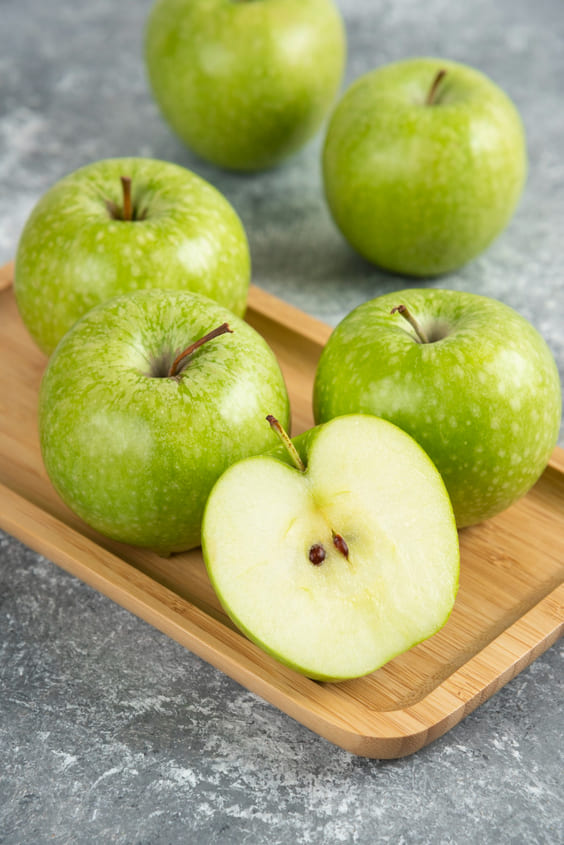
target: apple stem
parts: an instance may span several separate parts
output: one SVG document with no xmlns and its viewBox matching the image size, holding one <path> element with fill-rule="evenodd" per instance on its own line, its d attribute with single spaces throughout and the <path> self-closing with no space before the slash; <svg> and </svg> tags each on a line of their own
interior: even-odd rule
<svg viewBox="0 0 564 845">
<path fill-rule="evenodd" d="M 120 179 L 122 187 L 122 195 L 123 203 L 121 209 L 119 205 L 111 200 L 106 200 L 105 204 L 109 214 L 114 220 L 119 220 L 129 222 L 144 220 L 147 215 L 147 209 L 139 208 L 136 209 L 133 204 L 131 188 L 132 186 L 132 181 L 131 177 L 121 176 Z"/>
<path fill-rule="evenodd" d="M 168 377 L 172 378 L 177 376 L 184 362 L 193 352 L 206 343 L 219 336 L 226 333 L 233 333 L 228 324 L 224 323 L 211 331 L 189 346 L 175 358 L 168 372 Z"/>
<path fill-rule="evenodd" d="M 399 313 L 402 317 L 408 321 L 413 328 L 419 341 L 426 344 L 430 342 L 428 337 L 417 320 L 416 319 L 405 305 L 401 304 L 391 310 L 390 314 Z"/>
<path fill-rule="evenodd" d="M 306 468 L 290 438 L 278 420 L 272 415 L 267 415 L 266 419 L 270 425 L 272 430 L 276 433 L 289 454 L 294 464 L 299 471 L 305 472 Z"/>
<path fill-rule="evenodd" d="M 425 103 L 426 106 L 431 106 L 436 104 L 436 97 L 438 89 L 440 85 L 446 74 L 446 70 L 443 68 L 438 71 L 435 76 L 426 98 Z"/>
<path fill-rule="evenodd" d="M 338 533 L 332 532 L 333 545 L 348 561 L 349 557 L 349 550 L 348 545 L 342 536 Z"/>
<path fill-rule="evenodd" d="M 133 210 L 131 194 L 131 177 L 121 176 L 121 180 L 123 195 L 123 221 L 133 221 Z"/>
</svg>

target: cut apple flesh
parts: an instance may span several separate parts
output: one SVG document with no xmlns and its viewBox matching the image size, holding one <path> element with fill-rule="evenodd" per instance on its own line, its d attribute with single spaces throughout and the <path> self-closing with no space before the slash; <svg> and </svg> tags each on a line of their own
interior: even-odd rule
<svg viewBox="0 0 564 845">
<path fill-rule="evenodd" d="M 365 675 L 435 632 L 444 624 L 453 606 L 458 583 L 459 557 L 458 541 L 452 509 L 441 478 L 426 454 L 409 436 L 391 424 L 372 416 L 339 417 L 309 433 L 305 473 L 270 455 L 255 457 L 236 463 L 219 479 L 208 501 L 203 526 L 204 557 L 212 583 L 227 613 L 248 637 L 279 660 L 310 677 L 325 680 L 339 680 Z"/>
</svg>

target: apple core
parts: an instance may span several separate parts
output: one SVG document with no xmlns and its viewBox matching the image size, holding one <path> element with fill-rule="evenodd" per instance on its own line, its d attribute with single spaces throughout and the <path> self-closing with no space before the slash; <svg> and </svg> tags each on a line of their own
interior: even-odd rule
<svg viewBox="0 0 564 845">
<path fill-rule="evenodd" d="M 289 436 L 283 427 L 275 417 L 269 414 L 266 418 L 272 429 L 277 435 L 297 470 L 302 473 L 306 473 L 306 466 L 303 462 L 297 450 Z M 319 565 L 326 559 L 326 552 L 323 544 L 316 542 L 310 547 L 308 556 L 310 561 L 315 565 Z M 331 529 L 332 542 L 335 549 L 348 561 L 349 557 L 349 548 L 347 543 L 343 536 Z M 326 520 L 321 508 L 317 508 L 322 520 Z"/>
</svg>

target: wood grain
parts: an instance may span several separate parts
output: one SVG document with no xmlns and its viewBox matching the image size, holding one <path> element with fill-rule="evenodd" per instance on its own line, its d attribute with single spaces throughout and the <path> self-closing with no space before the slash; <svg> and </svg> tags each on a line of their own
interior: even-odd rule
<svg viewBox="0 0 564 845">
<path fill-rule="evenodd" d="M 316 732 L 353 753 L 373 757 L 397 757 L 412 753 L 448 730 L 550 646 L 564 630 L 564 451 L 557 449 L 543 476 L 526 497 L 497 518 L 461 532 L 461 585 L 452 616 L 442 631 L 367 677 L 338 684 L 315 683 L 282 666 L 244 638 L 225 616 L 211 587 L 199 550 L 165 559 L 147 551 L 117 543 L 100 536 L 66 508 L 52 488 L 41 462 L 36 421 L 38 389 L 47 360 L 34 346 L 20 320 L 11 288 L 13 266 L 0 268 L 0 527 L 147 621 Z M 278 357 L 287 382 L 292 403 L 294 435 L 312 426 L 311 389 L 319 354 L 331 331 L 327 326 L 258 289 L 252 287 L 247 320 L 267 338 Z"/>
</svg>

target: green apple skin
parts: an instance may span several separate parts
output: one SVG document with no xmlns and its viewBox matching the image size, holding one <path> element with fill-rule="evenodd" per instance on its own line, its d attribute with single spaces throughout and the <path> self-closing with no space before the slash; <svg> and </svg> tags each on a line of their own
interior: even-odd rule
<svg viewBox="0 0 564 845">
<path fill-rule="evenodd" d="M 354 415 L 340 418 L 313 429 L 293 441 L 306 467 L 305 474 L 294 468 L 282 446 L 268 454 L 244 460 L 230 467 L 214 486 L 207 503 L 203 521 L 202 546 L 208 574 L 224 609 L 249 639 L 288 667 L 317 680 L 338 681 L 365 675 L 439 630 L 449 618 L 458 587 L 459 565 L 458 537 L 451 504 L 440 476 L 425 452 L 406 434 L 386 421 L 369 416 Z M 307 553 L 313 543 L 321 543 L 328 552 L 325 561 L 314 567 Z M 348 560 L 336 551 L 332 542 L 332 529 L 341 534 L 349 546 Z"/>
<path fill-rule="evenodd" d="M 297 150 L 316 133 L 335 100 L 342 77 L 346 51 L 343 24 L 334 0 L 157 0 L 147 22 L 145 52 L 147 69 L 152 90 L 166 120 L 187 146 L 203 158 L 225 168 L 246 171 L 258 170 L 271 167 Z"/>
<path fill-rule="evenodd" d="M 469 67 L 444 59 L 424 58 L 402 61 L 375 70 L 356 81 L 340 100 L 329 125 L 323 153 L 324 190 L 334 220 L 352 247 L 368 260 L 388 270 L 417 277 L 438 275 L 456 269 L 482 252 L 506 227 L 516 208 L 526 178 L 527 160 L 525 137 L 519 114 L 507 95 L 483 74 Z M 424 102 L 439 70 L 446 70 L 433 106 Z"/>
<path fill-rule="evenodd" d="M 15 295 L 22 318 L 33 338 L 45 353 L 50 354 L 65 332 L 92 307 L 115 296 L 141 288 L 152 288 L 194 291 L 209 296 L 241 317 L 245 310 L 250 277 L 250 260 L 247 238 L 236 212 L 219 192 L 195 174 L 175 164 L 143 158 L 104 159 L 71 173 L 53 186 L 38 202 L 24 228 L 17 252 L 15 274 Z M 140 219 L 129 221 L 114 218 L 108 208 L 107 202 L 123 208 L 122 176 L 131 177 L 133 206 Z"/>
<path fill-rule="evenodd" d="M 50 360 L 42 382 L 39 407 L 40 444 L 47 473 L 64 502 L 90 525 L 111 538 L 166 553 L 181 551 L 199 545 L 203 507 L 213 483 L 232 462 L 266 450 L 271 444 L 271 433 L 265 429 L 264 415 L 274 407 L 287 423 L 290 407 L 281 371 L 269 346 L 255 330 L 224 308 L 197 293 L 166 291 L 139 291 L 112 299 L 89 312 L 64 336 Z M 233 331 L 209 341 L 195 351 L 178 377 L 164 377 L 175 355 L 225 321 Z"/>
<path fill-rule="evenodd" d="M 452 500 L 458 527 L 481 522 L 500 512 L 524 495 L 542 474 L 557 441 L 561 412 L 561 394 L 558 372 L 550 350 L 537 330 L 513 309 L 491 298 L 451 290 L 415 289 L 385 295 L 357 307 L 335 329 L 322 353 L 314 384 L 314 416 L 318 422 L 354 412 L 371 413 L 389 420 L 413 436 L 430 456 L 441 473 Z M 392 308 L 404 303 L 433 342 L 419 343 L 409 323 Z"/>
</svg>

